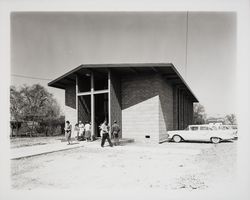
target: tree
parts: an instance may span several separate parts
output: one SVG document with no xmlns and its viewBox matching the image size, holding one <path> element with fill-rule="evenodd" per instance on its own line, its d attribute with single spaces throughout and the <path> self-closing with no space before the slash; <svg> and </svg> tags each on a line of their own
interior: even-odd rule
<svg viewBox="0 0 250 200">
<path fill-rule="evenodd" d="M 11 86 L 10 89 L 10 109 L 11 117 L 12 119 L 17 121 L 17 122 L 22 120 L 23 116 L 23 115 L 25 104 L 24 100 L 23 102 L 23 97 L 21 93 L 21 92 L 18 91 L 15 86 Z"/>
<path fill-rule="evenodd" d="M 55 119 L 60 117 L 60 108 L 56 100 L 54 99 L 52 94 L 47 91 L 44 87 L 39 84 L 35 84 L 31 86 L 23 85 L 19 90 L 15 87 L 11 85 L 10 92 L 10 101 L 11 105 L 10 107 L 12 120 L 13 119 L 16 121 L 22 121 L 22 120 L 31 122 L 28 127 L 30 135 L 31 137 L 33 133 L 38 121 L 39 122 L 45 120 L 50 120 Z"/>
<path fill-rule="evenodd" d="M 206 120 L 206 115 L 204 106 L 198 103 L 196 103 L 194 104 L 193 113 L 193 120 L 194 124 L 204 124 Z"/>
<path fill-rule="evenodd" d="M 234 114 L 228 114 L 230 115 L 226 115 L 225 118 L 225 123 L 231 125 L 236 125 L 237 124 L 236 115 Z"/>
<path fill-rule="evenodd" d="M 17 132 L 16 134 L 18 134 L 19 129 L 21 124 L 22 119 L 23 121 L 23 116 L 25 104 L 23 100 L 23 96 L 22 95 L 17 89 L 15 86 L 11 86 L 10 89 L 10 108 L 11 120 L 13 120 L 11 123 L 11 127 L 12 133 L 11 131 L 11 136 L 13 136 L 13 132 L 14 128 L 15 128 Z"/>
</svg>

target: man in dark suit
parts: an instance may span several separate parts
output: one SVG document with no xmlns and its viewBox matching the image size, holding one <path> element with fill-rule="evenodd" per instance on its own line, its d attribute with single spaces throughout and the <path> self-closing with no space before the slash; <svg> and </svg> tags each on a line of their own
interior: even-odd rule
<svg viewBox="0 0 250 200">
<path fill-rule="evenodd" d="M 120 129 L 119 125 L 118 125 L 116 120 L 114 120 L 114 122 L 111 128 L 111 133 L 114 139 L 114 144 L 115 146 L 119 145 L 119 135 Z"/>
</svg>

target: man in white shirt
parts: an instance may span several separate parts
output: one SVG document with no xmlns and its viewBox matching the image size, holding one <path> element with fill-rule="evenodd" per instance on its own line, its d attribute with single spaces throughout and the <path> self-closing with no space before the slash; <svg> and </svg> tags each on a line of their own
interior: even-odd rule
<svg viewBox="0 0 250 200">
<path fill-rule="evenodd" d="M 109 134 L 109 128 L 107 124 L 107 123 L 106 119 L 99 127 L 101 131 L 100 133 L 102 138 L 101 143 L 101 147 L 105 147 L 104 146 L 106 139 L 108 140 L 110 147 L 113 147 L 113 145 L 110 139 Z"/>
</svg>

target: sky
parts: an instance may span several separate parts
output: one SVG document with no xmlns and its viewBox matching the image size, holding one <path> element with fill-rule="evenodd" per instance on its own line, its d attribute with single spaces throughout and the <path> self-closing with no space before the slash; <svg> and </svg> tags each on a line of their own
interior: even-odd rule
<svg viewBox="0 0 250 200">
<path fill-rule="evenodd" d="M 16 85 L 40 83 L 53 93 L 60 105 L 64 106 L 64 90 L 47 87 L 47 83 L 74 68 L 82 64 L 94 63 L 98 64 L 107 63 L 135 63 L 160 62 L 173 63 L 190 87 L 200 102 L 205 107 L 207 115 L 214 117 L 236 112 L 236 26 L 236 14 L 228 12 L 138 12 L 40 12 L 12 12 L 11 17 L 11 84 Z"/>
</svg>

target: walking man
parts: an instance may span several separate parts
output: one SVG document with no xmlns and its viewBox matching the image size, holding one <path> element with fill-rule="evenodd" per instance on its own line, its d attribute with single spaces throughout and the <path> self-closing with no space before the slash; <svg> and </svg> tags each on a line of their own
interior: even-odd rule
<svg viewBox="0 0 250 200">
<path fill-rule="evenodd" d="M 104 146 L 106 139 L 108 140 L 110 147 L 113 147 L 113 145 L 110 139 L 109 134 L 109 128 L 107 124 L 107 123 L 106 119 L 99 127 L 101 131 L 100 133 L 102 137 L 101 142 L 101 147 L 105 147 Z"/>
<path fill-rule="evenodd" d="M 114 120 L 114 122 L 111 128 L 111 134 L 113 135 L 114 139 L 114 144 L 115 146 L 119 145 L 119 135 L 120 129 L 119 125 L 118 125 L 116 120 Z"/>
</svg>

